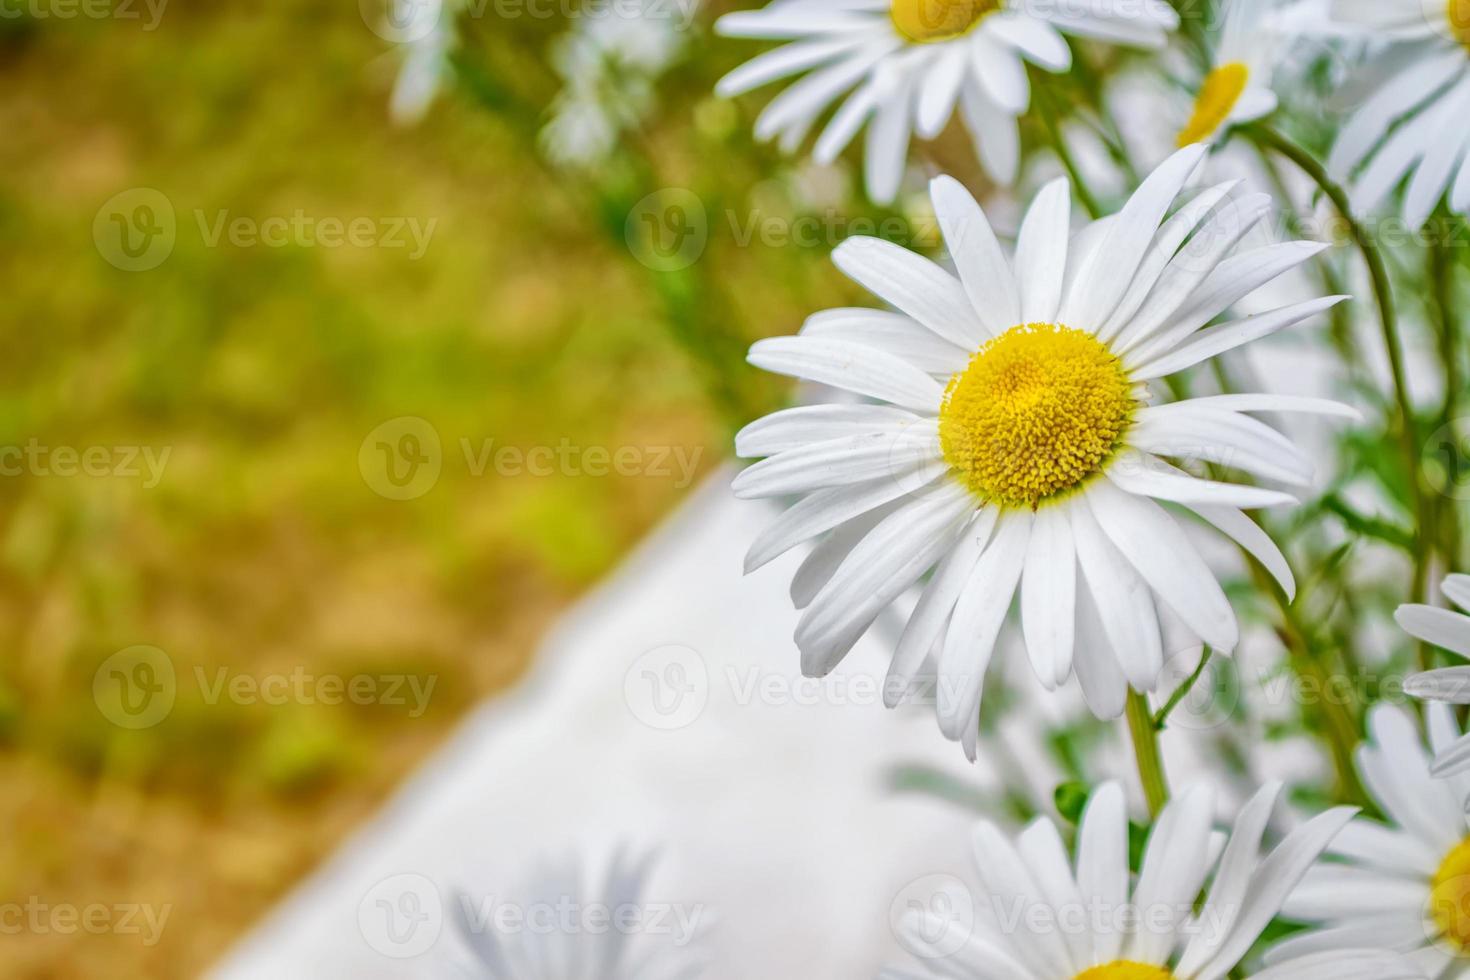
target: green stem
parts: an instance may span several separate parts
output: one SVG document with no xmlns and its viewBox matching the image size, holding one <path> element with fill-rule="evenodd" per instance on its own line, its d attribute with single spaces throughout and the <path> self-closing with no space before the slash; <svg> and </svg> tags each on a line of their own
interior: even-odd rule
<svg viewBox="0 0 1470 980">
<path fill-rule="evenodd" d="M 1166 726 L 1168 719 L 1177 706 L 1190 692 L 1203 674 L 1212 658 L 1213 650 L 1207 646 L 1202 649 L 1199 662 L 1192 673 L 1173 693 L 1164 706 L 1153 719 L 1154 729 L 1161 730 Z"/>
<path fill-rule="evenodd" d="M 1439 424 L 1442 429 L 1448 429 L 1455 425 L 1459 412 L 1459 403 L 1463 381 L 1460 370 L 1459 353 L 1460 324 L 1456 306 L 1455 255 L 1440 235 L 1436 234 L 1430 247 L 1430 259 L 1434 301 L 1439 313 L 1439 358 L 1444 371 L 1444 396 L 1440 412 Z M 1442 494 L 1438 501 L 1438 526 L 1441 550 L 1450 569 L 1459 566 L 1461 529 L 1456 501 Z M 1446 215 L 1445 222 L 1454 221 Z"/>
<path fill-rule="evenodd" d="M 1151 815 L 1157 819 L 1170 797 L 1161 757 L 1157 728 L 1146 696 L 1129 688 L 1126 714 L 1141 783 Z"/>
<path fill-rule="evenodd" d="M 1091 218 L 1095 220 L 1103 216 L 1103 211 L 1097 199 L 1086 182 L 1066 142 L 1057 117 L 1050 91 L 1043 88 L 1036 101 L 1038 112 L 1047 131 L 1052 146 L 1068 175 L 1078 198 Z"/>
<path fill-rule="evenodd" d="M 1389 362 L 1400 421 L 1398 435 L 1405 462 L 1417 531 L 1410 593 L 1412 601 L 1420 601 L 1425 596 L 1432 551 L 1426 536 L 1433 522 L 1429 501 L 1420 474 L 1420 443 L 1404 365 L 1403 346 L 1388 268 L 1381 249 L 1354 216 L 1346 192 L 1327 173 L 1324 167 L 1306 150 L 1280 133 L 1261 123 L 1255 123 L 1245 130 L 1257 142 L 1287 158 L 1312 180 L 1338 211 L 1367 265 L 1378 309 L 1381 328 Z M 1427 656 L 1424 645 L 1420 644 L 1421 664 Z"/>
</svg>

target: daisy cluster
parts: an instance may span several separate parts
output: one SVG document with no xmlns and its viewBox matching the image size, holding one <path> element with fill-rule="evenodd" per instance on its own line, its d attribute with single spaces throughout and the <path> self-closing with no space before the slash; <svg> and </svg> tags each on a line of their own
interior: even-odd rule
<svg viewBox="0 0 1470 980">
<path fill-rule="evenodd" d="M 728 98 L 783 84 L 754 119 L 756 137 L 820 162 L 861 161 L 870 201 L 886 206 L 923 171 L 945 250 L 930 257 L 878 238 L 848 238 L 831 259 L 873 302 L 813 313 L 795 334 L 756 341 L 749 363 L 805 383 L 801 402 L 753 421 L 736 436 L 737 455 L 757 460 L 733 480 L 736 495 L 790 503 L 749 548 L 748 573 L 787 556 L 802 671 L 824 677 L 864 641 L 888 655 L 885 702 L 898 709 L 929 681 L 940 733 L 981 760 L 1000 656 L 1023 655 L 1042 698 L 1078 696 L 1096 718 L 1125 730 L 1137 761 L 1122 772 L 1086 772 L 1015 837 L 989 821 L 975 831 L 979 911 L 964 923 L 914 910 L 903 928 L 914 962 L 884 976 L 1053 980 L 1267 980 L 1470 977 L 1470 741 L 1453 706 L 1470 704 L 1470 667 L 1435 660 L 1470 656 L 1470 617 L 1438 605 L 1439 595 L 1470 611 L 1470 577 L 1450 575 L 1436 594 L 1431 573 L 1459 563 L 1459 497 L 1421 463 L 1421 413 L 1405 367 L 1404 294 L 1417 291 L 1445 378 L 1441 423 L 1452 425 L 1460 380 L 1458 256 L 1433 238 L 1396 251 L 1373 231 L 1386 207 L 1413 230 L 1437 215 L 1456 228 L 1470 206 L 1470 5 L 1461 0 L 1226 1 L 1197 8 L 1154 0 L 777 0 L 720 18 L 718 34 L 776 44 L 718 82 Z M 1225 804 L 1208 777 L 1173 786 L 1160 742 L 1177 742 L 1169 718 L 1209 666 L 1255 643 L 1280 650 L 1279 668 L 1319 682 L 1343 681 L 1353 696 L 1302 716 L 1336 762 L 1336 786 L 1285 786 L 1262 755 L 1245 764 L 1258 787 Z M 1363 378 L 1342 401 L 1257 382 L 1243 351 L 1276 335 L 1297 334 L 1334 364 L 1333 346 L 1302 329 L 1330 317 L 1350 336 L 1362 320 L 1388 352 L 1388 370 L 1365 369 L 1351 339 L 1338 345 L 1340 373 Z M 1369 631 L 1342 574 L 1327 601 L 1316 566 L 1300 597 L 1295 564 L 1351 553 L 1353 534 L 1393 538 L 1412 571 L 1396 583 L 1400 632 Z M 1347 444 L 1366 426 L 1399 476 L 1392 535 L 1322 485 L 1320 451 L 1288 436 L 1314 416 L 1320 445 Z M 1137 158 L 1104 99 L 1057 95 L 1107 87 L 1109 71 L 1141 67 L 1186 93 L 1172 119 L 1175 146 L 1152 160 Z M 1092 129 L 1109 147 L 1126 193 L 1109 203 L 1087 186 L 1058 117 Z M 1399 703 L 1363 679 L 1357 652 L 1324 650 L 1324 635 L 1416 654 Z M 1276 77 L 1304 80 L 1303 57 L 1353 104 L 1330 126 L 1296 119 L 1300 92 L 1273 90 Z M 926 147 L 954 130 L 969 141 L 979 165 L 968 185 L 937 170 Z M 1300 232 L 1302 188 L 1314 209 L 1333 208 L 1351 246 L 1332 252 Z M 1059 160 L 1068 176 L 1042 179 L 1032 161 Z M 1165 667 L 1180 655 L 1198 669 L 1171 679 Z M 1244 714 L 1226 712 L 1220 727 L 1246 726 Z M 1334 510 L 1350 527 L 1323 530 Z"/>
<path fill-rule="evenodd" d="M 847 237 L 830 259 L 868 299 L 811 313 L 793 335 L 764 337 L 748 350 L 751 366 L 799 381 L 795 402 L 740 429 L 735 495 L 779 502 L 747 553 L 746 572 L 788 576 L 801 671 L 823 678 L 863 645 L 886 658 L 885 704 L 916 712 L 919 691 L 931 692 L 938 732 L 973 762 L 988 758 L 998 711 L 1069 705 L 1133 756 L 1072 752 L 1071 775 L 1017 832 L 989 820 L 975 829 L 974 915 L 961 922 L 914 908 L 900 929 L 911 960 L 882 974 L 888 980 L 1442 980 L 1470 977 L 1470 734 L 1470 578 L 1464 575 L 1461 405 L 1464 395 L 1464 222 L 1470 198 L 1470 0 L 777 0 L 721 6 L 716 51 L 768 44 L 715 83 L 715 94 L 752 110 L 755 137 L 821 165 L 860 167 L 869 204 L 883 211 L 909 188 L 928 197 L 944 249 L 929 256 L 878 237 Z M 561 90 L 539 137 L 550 160 L 592 172 L 650 113 L 657 79 L 686 53 L 687 36 L 651 15 L 579 21 L 553 49 Z M 616 943 L 567 953 L 471 937 L 488 976 L 695 976 L 698 964 L 630 960 Z M 1203 732 L 1178 722 L 1221 665 L 1265 658 Z M 1140 72 L 1163 95 L 1147 111 L 1170 138 L 1146 149 L 1112 93 Z M 396 102 L 424 105 L 454 37 L 441 32 L 410 57 Z M 1276 730 L 1291 730 L 1312 750 L 1307 773 L 1267 750 Z M 1265 696 L 1274 675 L 1315 693 L 1285 706 Z M 642 873 L 615 869 L 605 890 L 636 893 Z M 959 179 L 938 167 L 957 143 L 972 167 Z M 1313 235 L 1308 225 L 1326 212 L 1342 235 Z M 1102 152 L 1084 160 L 1073 146 L 1080 131 Z M 1088 185 L 1099 169 L 1114 171 L 1106 192 Z M 1386 216 L 1411 234 L 1388 242 Z"/>
</svg>

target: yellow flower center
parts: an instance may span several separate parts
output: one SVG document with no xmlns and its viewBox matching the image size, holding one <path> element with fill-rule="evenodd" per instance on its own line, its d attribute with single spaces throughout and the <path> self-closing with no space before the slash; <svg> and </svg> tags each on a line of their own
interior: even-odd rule
<svg viewBox="0 0 1470 980">
<path fill-rule="evenodd" d="M 1224 124 L 1246 87 L 1250 71 L 1244 63 L 1232 62 L 1214 69 L 1206 77 L 1200 89 L 1191 118 L 1178 137 L 1178 145 L 1182 147 L 1201 142 L 1212 135 Z M 1469 4 L 1470 0 L 1453 0 Z"/>
<path fill-rule="evenodd" d="M 1445 938 L 1461 952 L 1470 952 L 1470 838 L 1467 838 L 1448 854 L 1432 881 L 1430 908 L 1434 921 Z"/>
<path fill-rule="evenodd" d="M 1456 37 L 1466 48 L 1470 50 L 1470 0 L 1448 0 L 1448 21 Z"/>
<path fill-rule="evenodd" d="M 959 36 L 969 31 L 988 15 L 1000 9 L 1002 0 L 892 0 L 891 14 L 894 24 L 901 35 L 916 43 L 924 43 L 944 40 Z"/>
<path fill-rule="evenodd" d="M 1011 506 L 1036 508 L 1042 500 L 1071 489 L 1098 472 L 1117 447 L 1136 406 L 1131 383 L 1117 357 L 1104 344 L 1083 331 L 1056 324 L 1035 323 L 1016 326 L 988 342 L 948 384 L 938 423 L 944 458 L 977 496 Z"/>
<path fill-rule="evenodd" d="M 1118 961 L 1109 964 L 1093 967 L 1078 975 L 1074 980 L 1173 980 L 1172 975 L 1169 971 L 1161 967 L 1129 961 Z"/>
</svg>

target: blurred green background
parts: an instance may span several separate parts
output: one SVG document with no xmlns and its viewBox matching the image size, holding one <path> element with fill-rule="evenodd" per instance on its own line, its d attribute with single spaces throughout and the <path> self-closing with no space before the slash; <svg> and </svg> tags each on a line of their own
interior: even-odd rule
<svg viewBox="0 0 1470 980">
<path fill-rule="evenodd" d="M 367 815 L 476 701 L 514 682 L 553 616 L 606 572 L 689 489 L 672 475 L 475 475 L 459 445 L 678 448 L 706 475 L 722 461 L 734 425 L 777 402 L 784 388 L 742 366 L 743 348 L 759 334 L 791 331 L 805 311 L 858 297 L 829 269 L 824 248 L 738 247 L 723 234 L 694 268 L 661 273 L 639 264 L 625 242 L 625 218 L 643 196 L 665 186 L 690 188 L 712 209 L 783 201 L 776 158 L 750 144 L 748 118 L 708 97 L 714 79 L 749 52 L 714 56 L 702 31 L 666 85 L 660 111 L 617 162 L 593 174 L 553 171 L 537 155 L 534 133 L 560 84 L 545 53 L 566 22 L 526 19 L 468 24 L 461 49 L 463 77 L 416 127 L 391 125 L 386 108 L 399 60 L 352 3 L 292 0 L 168 5 L 154 31 L 121 16 L 64 18 L 41 0 L 0 20 L 1 187 L 0 446 L 106 452 L 107 473 L 66 476 L 64 458 L 47 454 L 0 479 L 0 902 L 29 907 L 147 904 L 170 914 L 156 945 L 118 929 L 66 932 L 53 921 L 0 934 L 2 971 L 10 977 L 194 976 Z M 302 211 L 314 218 L 437 221 L 423 257 L 381 247 L 210 243 L 200 227 L 223 212 L 257 221 Z M 401 705 L 210 697 L 214 680 L 295 675 L 433 678 L 429 709 L 417 718 Z M 379 495 L 358 454 L 377 426 L 406 415 L 426 420 L 442 440 L 442 474 L 429 491 L 404 502 Z M 154 269 L 122 271 L 93 240 L 110 200 L 142 187 L 160 193 L 177 214 L 174 251 Z M 115 724 L 93 686 L 115 654 L 142 644 L 160 649 L 175 674 L 176 700 L 161 721 L 135 729 Z M 131 449 L 169 455 L 157 484 L 126 466 Z"/>
</svg>

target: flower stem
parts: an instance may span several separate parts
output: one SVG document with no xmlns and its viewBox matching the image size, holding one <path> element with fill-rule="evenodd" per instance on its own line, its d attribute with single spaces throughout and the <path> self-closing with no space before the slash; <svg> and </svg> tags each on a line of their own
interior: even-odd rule
<svg viewBox="0 0 1470 980">
<path fill-rule="evenodd" d="M 1091 218 L 1095 220 L 1103 216 L 1103 212 L 1098 200 L 1087 184 L 1067 144 L 1056 115 L 1052 94 L 1043 88 L 1036 101 L 1038 112 L 1047 131 L 1052 146 L 1069 177 L 1078 198 Z"/>
<path fill-rule="evenodd" d="M 1378 245 L 1354 216 L 1346 193 L 1307 150 L 1265 124 L 1254 123 L 1244 129 L 1252 139 L 1288 159 L 1316 184 L 1338 212 L 1367 264 L 1378 309 L 1381 328 L 1389 362 L 1400 421 L 1398 435 L 1407 468 L 1406 472 L 1416 524 L 1411 601 L 1421 601 L 1425 596 L 1430 562 L 1434 552 L 1426 537 L 1432 525 L 1432 513 L 1420 473 L 1420 445 L 1413 406 L 1409 394 L 1403 355 L 1403 347 L 1387 264 Z M 1421 643 L 1421 660 L 1426 655 Z"/>
<path fill-rule="evenodd" d="M 1151 815 L 1157 818 L 1169 800 L 1169 793 L 1161 757 L 1157 727 L 1146 696 L 1129 688 L 1126 715 L 1135 754 L 1140 780 Z"/>
</svg>

